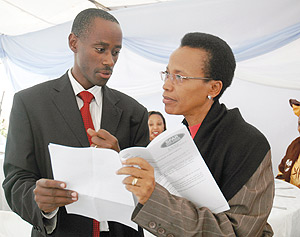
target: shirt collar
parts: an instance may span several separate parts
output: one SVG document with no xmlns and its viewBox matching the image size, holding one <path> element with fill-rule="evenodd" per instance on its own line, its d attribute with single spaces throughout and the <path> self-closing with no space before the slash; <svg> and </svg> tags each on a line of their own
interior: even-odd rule
<svg viewBox="0 0 300 237">
<path fill-rule="evenodd" d="M 198 131 L 201 125 L 201 123 L 191 126 L 189 126 L 189 129 L 192 137 L 194 140 L 194 138 Z"/>
<path fill-rule="evenodd" d="M 68 74 L 74 93 L 76 97 L 80 92 L 85 91 L 87 91 L 93 94 L 97 105 L 100 105 L 102 100 L 102 87 L 96 85 L 92 87 L 87 90 L 85 90 L 82 86 L 74 77 L 71 72 L 72 69 L 70 69 L 68 70 Z"/>
</svg>

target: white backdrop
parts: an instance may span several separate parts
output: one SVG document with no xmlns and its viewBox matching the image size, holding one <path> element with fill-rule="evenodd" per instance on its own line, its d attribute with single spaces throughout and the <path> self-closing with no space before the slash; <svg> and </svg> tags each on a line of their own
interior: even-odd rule
<svg viewBox="0 0 300 237">
<path fill-rule="evenodd" d="M 261 130 L 267 137 L 272 147 L 274 172 L 277 173 L 277 167 L 289 143 L 297 136 L 297 119 L 288 103 L 289 98 L 300 99 L 300 1 L 296 0 L 247 0 L 243 1 L 235 0 L 179 0 L 163 3 L 125 9 L 111 12 L 120 22 L 124 35 L 123 48 L 113 75 L 109 82 L 109 86 L 120 90 L 134 97 L 150 110 L 164 110 L 161 100 L 161 83 L 157 72 L 164 69 L 167 64 L 170 53 L 178 46 L 183 35 L 188 32 L 200 31 L 217 35 L 227 41 L 233 49 L 237 60 L 237 68 L 233 84 L 221 99 L 229 108 L 239 107 L 245 119 Z M 0 35 L 0 57 L 5 67 L 7 75 L 16 91 L 60 75 L 66 71 L 72 64 L 72 54 L 67 45 L 67 37 L 70 31 L 71 21 L 63 24 L 39 31 L 17 36 Z M 177 116 L 169 116 L 164 113 L 167 120 L 167 127 L 171 127 L 180 122 L 183 117 Z"/>
</svg>

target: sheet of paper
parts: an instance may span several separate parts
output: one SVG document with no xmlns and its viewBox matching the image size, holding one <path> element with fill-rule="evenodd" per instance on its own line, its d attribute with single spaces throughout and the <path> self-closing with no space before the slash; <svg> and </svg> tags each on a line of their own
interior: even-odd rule
<svg viewBox="0 0 300 237">
<path fill-rule="evenodd" d="M 180 195 L 168 180 L 165 175 L 161 174 L 159 169 L 155 160 L 155 158 L 153 158 L 151 154 L 148 150 L 150 148 L 140 147 L 132 147 L 128 148 L 125 148 L 127 149 L 121 151 L 119 155 L 120 155 L 121 160 L 130 158 L 135 157 L 141 157 L 148 161 L 148 162 L 154 169 L 155 177 L 155 181 L 160 184 L 164 187 L 170 192 L 175 195 L 180 196 Z"/>
<path fill-rule="evenodd" d="M 66 206 L 68 213 L 72 213 L 89 217 L 101 221 L 116 221 L 137 229 L 137 226 L 130 218 L 135 206 L 132 194 L 128 191 L 122 183 L 124 176 L 116 175 L 116 171 L 122 166 L 118 153 L 113 150 L 89 147 L 85 148 L 79 148 L 69 147 L 53 144 L 49 144 L 49 148 L 53 172 L 55 180 L 63 181 L 67 183 L 67 189 L 76 191 L 79 195 L 79 200 L 72 204 Z"/>
<path fill-rule="evenodd" d="M 191 201 L 200 207 L 208 207 L 213 213 L 218 213 L 229 209 L 229 206 L 208 168 L 191 137 L 186 127 L 182 125 L 177 128 L 179 129 L 172 130 L 168 130 L 161 134 L 150 143 L 147 148 L 150 153 L 151 153 L 159 173 L 163 174 L 171 184 L 171 187 L 166 187 L 172 194 L 172 189 L 175 189 L 183 197 Z"/>
</svg>

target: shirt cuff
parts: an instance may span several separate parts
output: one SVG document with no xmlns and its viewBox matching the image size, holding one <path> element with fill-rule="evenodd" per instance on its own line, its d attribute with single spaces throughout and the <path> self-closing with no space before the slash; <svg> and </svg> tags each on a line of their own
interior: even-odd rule
<svg viewBox="0 0 300 237">
<path fill-rule="evenodd" d="M 58 207 L 57 209 L 49 213 L 44 213 L 43 211 L 41 212 L 43 217 L 47 219 L 52 219 L 57 213 L 59 209 Z"/>
<path fill-rule="evenodd" d="M 57 209 L 52 212 L 45 214 L 47 213 L 41 212 L 43 217 L 44 217 L 43 221 L 45 229 L 46 229 L 47 234 L 50 234 L 55 230 L 57 222 L 57 213 L 59 209 L 58 207 Z"/>
</svg>

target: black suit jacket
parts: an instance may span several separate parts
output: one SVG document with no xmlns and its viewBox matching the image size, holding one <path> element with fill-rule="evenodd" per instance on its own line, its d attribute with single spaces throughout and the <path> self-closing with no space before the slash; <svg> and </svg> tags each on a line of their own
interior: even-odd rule
<svg viewBox="0 0 300 237">
<path fill-rule="evenodd" d="M 11 114 L 5 154 L 4 169 L 6 178 L 3 183 L 6 198 L 12 210 L 33 225 L 32 236 L 47 236 L 44 226 L 41 213 L 34 199 L 33 191 L 36 181 L 42 178 L 53 178 L 48 148 L 48 143 L 53 143 L 76 147 L 88 147 L 89 144 L 83 122 L 69 78 L 66 73 L 61 78 L 43 83 L 19 92 L 15 94 Z M 148 117 L 147 110 L 132 98 L 122 93 L 103 86 L 103 102 L 101 128 L 105 129 L 117 138 L 121 149 L 132 146 L 146 146 L 149 140 L 147 123 Z M 90 218 L 76 215 L 68 215 L 64 207 L 59 209 L 56 229 L 51 236 L 91 236 L 92 228 L 92 222 Z M 130 228 L 115 222 L 110 222 L 110 236 L 141 236 Z"/>
</svg>

